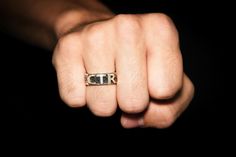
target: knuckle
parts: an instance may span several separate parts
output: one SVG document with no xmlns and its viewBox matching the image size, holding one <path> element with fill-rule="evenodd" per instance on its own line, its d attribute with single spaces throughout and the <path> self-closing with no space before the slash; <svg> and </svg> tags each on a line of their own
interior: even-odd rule
<svg viewBox="0 0 236 157">
<path fill-rule="evenodd" d="M 125 112 L 130 113 L 139 113 L 145 110 L 147 106 L 148 102 L 148 98 L 144 98 L 141 97 L 137 98 L 127 98 L 121 99 L 120 104 L 119 104 L 121 109 Z"/>
<path fill-rule="evenodd" d="M 181 87 L 177 87 L 165 86 L 159 87 L 161 86 L 156 87 L 152 86 L 150 89 L 150 95 L 155 98 L 158 99 L 168 99 L 174 97 L 176 93 L 180 90 Z"/>
<path fill-rule="evenodd" d="M 94 45 L 94 43 L 100 44 L 104 41 L 106 34 L 104 27 L 100 24 L 101 25 L 93 25 L 87 27 L 89 28 L 86 28 L 85 34 L 86 32 L 86 37 L 85 41 L 86 40 L 88 44 Z"/>
<path fill-rule="evenodd" d="M 119 24 L 121 26 L 128 26 L 124 28 L 130 27 L 133 28 L 133 26 L 137 26 L 138 22 L 139 24 L 138 20 L 139 21 L 137 16 L 129 14 L 120 14 L 118 15 L 114 18 L 117 24 Z"/>
<path fill-rule="evenodd" d="M 85 101 L 84 98 L 77 96 L 78 97 L 64 96 L 62 97 L 61 97 L 64 102 L 69 106 L 73 108 L 81 107 L 85 105 Z"/>
<path fill-rule="evenodd" d="M 141 26 L 139 20 L 139 18 L 137 16 L 133 15 L 129 15 L 119 14 L 121 15 L 117 15 L 114 19 L 115 19 L 116 28 L 119 34 L 122 35 L 127 35 L 124 37 L 137 37 L 140 32 Z"/>
<path fill-rule="evenodd" d="M 81 107 L 85 105 L 86 103 L 85 96 L 80 94 L 82 93 L 78 91 L 77 90 L 72 88 L 73 89 L 63 90 L 66 92 L 61 92 L 60 95 L 61 95 L 61 99 L 69 106 L 74 108 L 75 107 Z"/>
<path fill-rule="evenodd" d="M 169 26 L 173 24 L 173 23 L 170 17 L 165 14 L 161 13 L 158 13 L 154 14 L 148 14 L 148 16 L 150 19 L 148 20 L 153 21 L 153 23 L 158 25 L 159 26 Z"/>
<path fill-rule="evenodd" d="M 55 66 L 61 63 L 64 63 L 65 59 L 67 59 L 74 58 L 74 54 L 75 56 L 79 51 L 75 48 L 79 47 L 80 39 L 78 35 L 76 34 L 69 34 L 65 36 L 60 38 L 57 44 L 52 57 L 52 64 Z"/>
<path fill-rule="evenodd" d="M 100 117 L 109 117 L 113 115 L 115 113 L 116 109 L 116 104 L 112 104 L 112 102 L 108 101 L 98 101 L 92 105 L 97 107 L 95 108 L 90 108 L 93 114 Z"/>
<path fill-rule="evenodd" d="M 167 22 L 165 21 L 169 22 L 171 20 L 169 16 L 163 13 L 158 13 L 154 14 L 150 14 L 151 17 L 155 18 L 160 21 L 163 22 Z"/>
<path fill-rule="evenodd" d="M 63 50 L 66 49 L 66 50 L 71 47 L 72 47 L 71 45 L 76 42 L 76 44 L 79 39 L 77 34 L 76 33 L 72 33 L 70 34 L 69 34 L 60 38 L 58 42 L 58 48 Z"/>
<path fill-rule="evenodd" d="M 156 30 L 159 36 L 165 37 L 167 38 L 171 37 L 173 40 L 173 36 L 176 36 L 176 40 L 178 36 L 178 33 L 175 27 L 173 22 L 170 17 L 165 14 L 161 13 L 158 13 L 154 14 L 149 14 L 147 15 L 148 20 L 152 27 L 156 28 Z"/>
</svg>

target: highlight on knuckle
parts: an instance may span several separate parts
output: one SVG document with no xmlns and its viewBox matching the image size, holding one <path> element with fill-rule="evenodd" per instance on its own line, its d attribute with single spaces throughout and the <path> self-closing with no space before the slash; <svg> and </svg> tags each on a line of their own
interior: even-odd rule
<svg viewBox="0 0 236 157">
<path fill-rule="evenodd" d="M 138 37 L 140 32 L 141 26 L 139 20 L 139 18 L 137 16 L 133 15 L 127 15 L 122 14 L 118 15 L 114 18 L 117 32 L 124 37 L 128 39 L 133 39 L 134 37 Z M 131 38 L 128 38 L 129 37 Z"/>
<path fill-rule="evenodd" d="M 154 26 L 158 32 L 158 34 L 162 36 L 163 37 L 172 37 L 173 39 L 173 35 L 174 36 L 178 37 L 178 33 L 171 18 L 165 14 L 161 13 L 157 13 L 155 14 L 149 14 L 148 16 L 149 20 L 149 23 L 153 24 L 151 25 Z"/>
<path fill-rule="evenodd" d="M 85 38 L 87 39 L 85 39 L 87 43 L 91 45 L 100 44 L 105 40 L 106 35 L 106 31 L 105 27 L 104 27 L 101 25 L 92 25 L 90 26 L 86 29 L 84 33 L 86 33 L 86 37 Z"/>
</svg>

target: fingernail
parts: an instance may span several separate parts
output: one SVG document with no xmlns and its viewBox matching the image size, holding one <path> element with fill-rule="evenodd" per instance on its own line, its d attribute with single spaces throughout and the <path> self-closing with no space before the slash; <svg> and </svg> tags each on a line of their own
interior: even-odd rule
<svg viewBox="0 0 236 157">
<path fill-rule="evenodd" d="M 126 128 L 134 128 L 139 126 L 139 121 L 136 119 L 125 119 L 123 122 L 123 126 Z"/>
<path fill-rule="evenodd" d="M 144 123 L 143 119 L 125 119 L 123 122 L 123 126 L 126 128 L 132 128 L 141 127 L 145 124 Z"/>
</svg>

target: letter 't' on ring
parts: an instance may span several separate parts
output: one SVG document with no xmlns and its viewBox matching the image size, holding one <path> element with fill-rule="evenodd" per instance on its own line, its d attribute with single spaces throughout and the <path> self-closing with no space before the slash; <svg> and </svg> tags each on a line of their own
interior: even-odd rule
<svg viewBox="0 0 236 157">
<path fill-rule="evenodd" d="M 109 85 L 113 85 L 117 84 L 117 77 L 116 73 L 97 73 L 93 74 L 85 74 L 85 82 L 87 86 L 94 86 Z"/>
</svg>

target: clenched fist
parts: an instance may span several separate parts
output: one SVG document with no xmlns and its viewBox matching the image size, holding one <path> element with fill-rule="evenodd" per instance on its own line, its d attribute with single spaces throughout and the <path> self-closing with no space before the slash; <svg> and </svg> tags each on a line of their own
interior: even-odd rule
<svg viewBox="0 0 236 157">
<path fill-rule="evenodd" d="M 71 107 L 81 107 L 85 105 L 97 116 L 112 116 L 118 107 L 124 112 L 121 118 L 121 123 L 125 128 L 142 127 L 151 127 L 164 128 L 170 126 L 189 104 L 193 96 L 194 90 L 193 85 L 189 79 L 183 72 L 182 58 L 179 46 L 178 32 L 170 18 L 163 14 L 155 13 L 151 14 L 125 15 L 117 15 L 111 18 L 88 23 L 71 28 L 66 32 L 61 35 L 53 55 L 53 63 L 57 73 L 60 95 L 63 101 Z M 117 76 L 117 85 L 86 86 L 85 81 L 85 74 L 104 73 L 113 73 L 114 71 Z"/>
</svg>

